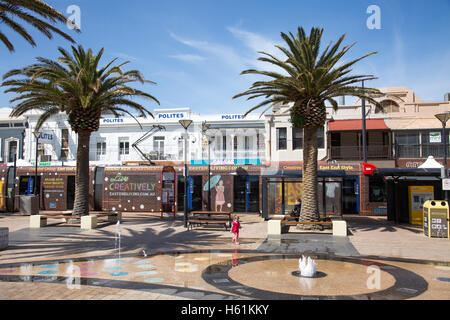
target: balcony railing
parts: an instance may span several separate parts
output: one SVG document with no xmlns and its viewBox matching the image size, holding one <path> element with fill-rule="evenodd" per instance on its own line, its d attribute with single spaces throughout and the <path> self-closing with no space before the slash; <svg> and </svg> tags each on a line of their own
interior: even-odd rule
<svg viewBox="0 0 450 320">
<path fill-rule="evenodd" d="M 362 146 L 330 146 L 331 155 L 331 159 L 359 160 L 363 160 L 363 150 Z M 367 158 L 372 159 L 388 160 L 392 159 L 392 154 L 390 145 L 368 145 L 367 148 Z"/>
</svg>

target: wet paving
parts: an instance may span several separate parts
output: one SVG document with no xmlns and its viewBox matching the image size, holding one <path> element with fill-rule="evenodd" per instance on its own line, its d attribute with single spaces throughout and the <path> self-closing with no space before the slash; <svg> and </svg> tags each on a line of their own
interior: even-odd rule
<svg viewBox="0 0 450 320">
<path fill-rule="evenodd" d="M 377 299 L 450 299 L 450 263 L 420 263 L 409 261 L 384 261 L 355 257 L 342 257 L 329 254 L 309 254 L 317 262 L 317 276 L 313 278 L 302 278 L 298 272 L 298 260 L 302 254 L 288 253 L 283 254 L 241 250 L 237 248 L 230 250 L 211 250 L 183 252 L 182 251 L 144 256 L 122 255 L 39 262 L 31 262 L 0 265 L 0 288 L 3 283 L 26 283 L 31 284 L 48 283 L 61 285 L 71 290 L 85 286 L 134 290 L 183 298 L 200 300 L 257 299 L 281 299 L 285 300 L 312 299 L 361 299 L 366 300 Z"/>
</svg>

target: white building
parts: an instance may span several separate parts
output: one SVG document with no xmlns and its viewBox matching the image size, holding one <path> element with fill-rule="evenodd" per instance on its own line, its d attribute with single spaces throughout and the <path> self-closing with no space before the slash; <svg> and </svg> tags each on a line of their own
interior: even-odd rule
<svg viewBox="0 0 450 320">
<path fill-rule="evenodd" d="M 146 157 L 150 158 L 155 163 L 176 165 L 184 163 L 184 143 L 185 129 L 180 125 L 179 120 L 186 119 L 192 120 L 192 124 L 188 128 L 189 139 L 188 148 L 188 163 L 192 165 L 208 164 L 208 141 L 210 141 L 210 160 L 212 164 L 253 164 L 258 165 L 265 161 L 265 148 L 264 119 L 252 114 L 245 118 L 239 114 L 220 114 L 203 116 L 193 112 L 188 108 L 178 108 L 176 109 L 162 109 L 154 110 L 153 114 L 155 118 L 137 118 L 140 124 L 130 117 L 115 118 L 106 116 L 101 119 L 100 128 L 97 132 L 92 132 L 90 146 L 90 157 L 91 165 L 99 165 L 103 166 L 114 165 L 139 164 L 149 163 Z M 41 129 L 42 134 L 38 146 L 38 156 L 41 164 L 52 165 L 75 165 L 77 146 L 77 135 L 71 129 L 65 114 L 60 115 L 48 120 Z M 36 139 L 33 134 L 39 114 L 31 112 L 28 116 L 29 126 L 26 131 L 25 137 L 24 160 L 33 165 L 36 157 Z M 207 123 L 211 129 L 202 132 L 203 123 Z"/>
</svg>

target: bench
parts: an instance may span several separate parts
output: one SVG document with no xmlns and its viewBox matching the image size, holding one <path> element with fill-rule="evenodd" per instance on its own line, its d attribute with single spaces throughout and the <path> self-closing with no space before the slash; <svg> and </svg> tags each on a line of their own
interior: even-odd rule
<svg viewBox="0 0 450 320">
<path fill-rule="evenodd" d="M 321 221 L 317 222 L 305 221 L 298 221 L 286 220 L 282 220 L 281 222 L 282 228 L 283 226 L 300 225 L 317 225 L 321 226 L 321 230 L 323 230 L 323 226 L 326 225 L 332 226 L 332 222 L 330 221 Z"/>
<path fill-rule="evenodd" d="M 188 231 L 190 226 L 192 230 L 193 226 L 199 226 L 203 224 L 223 224 L 225 228 L 226 231 L 230 226 L 231 228 L 231 219 L 212 218 L 207 218 L 189 217 L 188 220 Z"/>
<path fill-rule="evenodd" d="M 316 222 L 311 222 L 303 221 L 299 222 L 295 221 L 279 220 L 272 220 L 274 219 L 268 221 L 268 235 L 280 235 L 288 231 L 288 227 L 291 225 L 296 225 L 300 224 L 309 225 L 331 225 L 333 232 L 333 236 L 347 236 L 347 224 L 345 220 L 322 221 Z"/>
<path fill-rule="evenodd" d="M 92 212 L 88 215 L 100 217 L 106 217 L 108 218 L 108 222 L 112 222 L 115 223 L 118 221 L 122 221 L 122 212 L 118 211 L 113 211 L 109 212 Z"/>
<path fill-rule="evenodd" d="M 98 216 L 103 217 L 107 217 L 109 222 L 116 222 L 122 220 L 122 213 L 114 211 L 115 212 L 99 212 L 91 213 L 88 215 L 80 217 L 81 216 L 63 215 L 30 215 L 30 228 L 39 228 L 47 226 L 47 219 L 64 219 L 66 223 L 70 220 L 80 220 L 80 227 L 83 229 L 92 229 L 97 226 L 97 222 Z"/>
</svg>

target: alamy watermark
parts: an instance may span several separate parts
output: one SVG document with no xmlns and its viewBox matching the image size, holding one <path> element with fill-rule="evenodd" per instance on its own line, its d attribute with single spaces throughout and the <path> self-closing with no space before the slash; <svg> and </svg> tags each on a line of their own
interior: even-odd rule
<svg viewBox="0 0 450 320">
<path fill-rule="evenodd" d="M 381 10 L 379 6 L 377 5 L 371 5 L 367 8 L 366 13 L 370 15 L 366 21 L 366 25 L 369 30 L 380 30 L 381 28 Z"/>
<path fill-rule="evenodd" d="M 366 274 L 367 273 L 371 275 L 367 278 L 366 284 L 367 288 L 371 290 L 375 289 L 380 290 L 381 288 L 381 272 L 380 267 L 379 267 L 375 265 L 372 265 L 367 268 Z"/>
<path fill-rule="evenodd" d="M 76 30 L 81 30 L 81 8 L 77 5 L 69 5 L 71 6 L 67 7 L 66 13 L 70 15 L 66 24 L 69 29 L 71 30 L 78 29 Z"/>
</svg>

